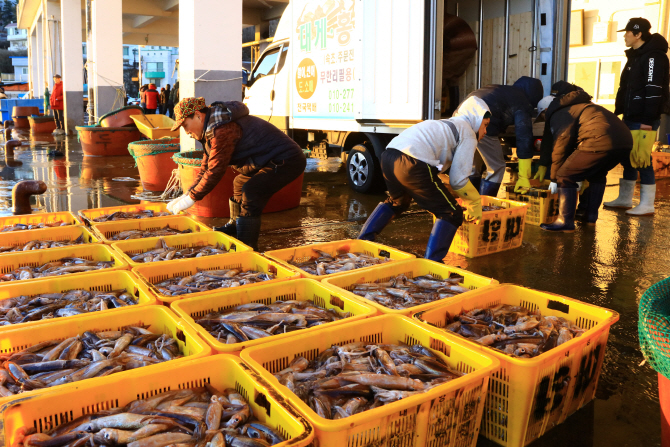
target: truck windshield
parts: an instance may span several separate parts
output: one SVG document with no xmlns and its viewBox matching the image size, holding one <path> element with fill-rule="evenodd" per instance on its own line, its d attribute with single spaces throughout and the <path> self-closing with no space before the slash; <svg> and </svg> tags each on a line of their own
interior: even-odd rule
<svg viewBox="0 0 670 447">
<path fill-rule="evenodd" d="M 258 79 L 273 73 L 279 54 L 280 47 L 273 49 L 266 53 L 256 66 L 256 67 L 250 79 L 249 85 L 253 83 Z"/>
</svg>

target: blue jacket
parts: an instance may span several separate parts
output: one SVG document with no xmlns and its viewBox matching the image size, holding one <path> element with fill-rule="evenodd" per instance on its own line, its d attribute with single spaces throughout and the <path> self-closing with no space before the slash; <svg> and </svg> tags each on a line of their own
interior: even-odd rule
<svg viewBox="0 0 670 447">
<path fill-rule="evenodd" d="M 537 79 L 524 76 L 516 81 L 513 86 L 503 85 L 489 85 L 475 91 L 468 95 L 481 98 L 488 106 L 492 115 L 490 123 L 487 128 L 487 135 L 495 137 L 504 132 L 510 125 L 514 124 L 517 144 L 517 154 L 520 159 L 528 159 L 533 157 L 534 141 L 532 127 L 534 109 L 539 101 L 543 98 L 543 89 L 541 81 Z"/>
</svg>

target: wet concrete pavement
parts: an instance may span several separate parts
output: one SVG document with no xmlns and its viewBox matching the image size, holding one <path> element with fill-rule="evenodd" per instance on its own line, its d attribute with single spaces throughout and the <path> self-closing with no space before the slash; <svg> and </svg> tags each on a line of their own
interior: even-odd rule
<svg viewBox="0 0 670 447">
<path fill-rule="evenodd" d="M 574 234 L 549 234 L 534 226 L 526 225 L 523 246 L 514 250 L 472 259 L 450 254 L 446 262 L 506 283 L 512 283 L 563 295 L 617 311 L 621 319 L 611 329 L 605 360 L 595 400 L 531 446 L 536 447 L 573 446 L 660 446 L 660 422 L 656 373 L 644 363 L 637 338 L 637 308 L 641 295 L 649 286 L 666 277 L 670 263 L 670 180 L 660 180 L 657 187 L 656 216 L 629 219 L 622 211 L 601 210 L 598 224 L 594 227 L 581 226 Z M 37 199 L 36 206 L 41 211 L 69 211 L 132 203 L 131 195 L 141 191 L 139 176 L 132 157 L 84 158 L 76 137 L 54 139 L 50 136 L 31 136 L 14 132 L 14 137 L 25 140 L 25 146 L 16 149 L 13 163 L 0 162 L 0 215 L 11 215 L 11 189 L 18 180 L 37 179 L 45 181 L 49 188 L 46 194 Z M 356 237 L 362 223 L 384 195 L 366 195 L 355 193 L 347 186 L 345 174 L 337 158 L 325 161 L 309 159 L 301 203 L 296 209 L 264 216 L 260 244 L 261 251 L 298 245 Z M 391 223 L 379 238 L 379 242 L 422 256 L 432 224 L 432 216 L 414 207 L 407 214 Z M 606 189 L 605 201 L 616 198 L 618 188 L 614 186 Z M 619 171 L 613 171 L 607 183 L 618 185 Z M 226 219 L 201 219 L 204 223 L 221 225 Z M 481 438 L 478 446 L 495 446 Z M 63 152 L 62 156 L 51 156 L 54 151 Z"/>
</svg>

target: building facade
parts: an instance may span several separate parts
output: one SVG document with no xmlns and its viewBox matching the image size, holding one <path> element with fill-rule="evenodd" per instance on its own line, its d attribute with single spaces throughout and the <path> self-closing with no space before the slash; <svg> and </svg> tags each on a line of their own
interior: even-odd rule
<svg viewBox="0 0 670 447">
<path fill-rule="evenodd" d="M 16 23 L 11 23 L 5 27 L 7 35 L 7 40 L 10 44 L 9 49 L 11 51 L 27 51 L 28 47 L 27 42 L 27 29 L 18 29 Z"/>
</svg>

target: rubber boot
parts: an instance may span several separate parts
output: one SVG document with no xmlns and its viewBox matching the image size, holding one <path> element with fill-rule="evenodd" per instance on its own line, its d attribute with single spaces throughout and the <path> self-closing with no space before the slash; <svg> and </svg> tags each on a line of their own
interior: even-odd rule
<svg viewBox="0 0 670 447">
<path fill-rule="evenodd" d="M 481 179 L 481 184 L 479 188 L 480 195 L 490 196 L 493 197 L 497 197 L 498 193 L 501 183 L 492 182 L 485 179 Z"/>
<path fill-rule="evenodd" d="M 258 240 L 260 232 L 261 222 L 261 217 L 256 217 L 242 216 L 237 218 L 236 225 L 236 235 L 238 240 L 247 245 L 253 248 L 254 251 L 258 251 Z"/>
<path fill-rule="evenodd" d="M 620 179 L 619 196 L 613 201 L 603 203 L 605 207 L 614 208 L 628 209 L 632 208 L 633 204 L 633 197 L 636 181 L 630 180 L 626 180 L 622 178 Z"/>
<path fill-rule="evenodd" d="M 436 219 L 432 229 L 425 253 L 425 259 L 427 259 L 438 262 L 442 262 L 444 258 L 447 254 L 458 228 L 449 222 L 443 219 Z"/>
<path fill-rule="evenodd" d="M 656 185 L 646 185 L 642 184 L 640 187 L 640 201 L 638 205 L 634 208 L 627 211 L 626 212 L 627 215 L 638 216 L 653 215 L 655 212 L 654 203 L 655 199 Z"/>
<path fill-rule="evenodd" d="M 380 202 L 370 216 L 369 216 L 361 230 L 358 239 L 370 241 L 374 241 L 376 237 L 390 222 L 395 217 L 395 213 L 390 205 L 384 202 Z"/>
<path fill-rule="evenodd" d="M 584 220 L 586 216 L 590 198 L 591 190 L 589 185 L 578 197 L 578 204 L 576 209 L 575 220 Z"/>
<path fill-rule="evenodd" d="M 555 222 L 551 224 L 542 224 L 540 228 L 547 231 L 560 232 L 574 232 L 575 228 L 574 221 L 576 209 L 578 193 L 578 188 L 558 188 L 559 202 L 559 215 Z"/>
<path fill-rule="evenodd" d="M 241 208 L 239 203 L 238 203 L 231 198 L 229 199 L 230 215 L 230 220 L 224 226 L 214 227 L 213 228 L 214 231 L 218 231 L 234 237 L 237 233 L 236 227 L 236 223 L 237 219 L 240 215 Z"/>
<path fill-rule="evenodd" d="M 595 183 L 591 183 L 582 195 L 582 199 L 587 193 L 589 194 L 586 201 L 585 211 L 581 219 L 588 224 L 595 224 L 598 218 L 600 206 L 602 202 L 606 186 L 606 184 Z"/>
</svg>

